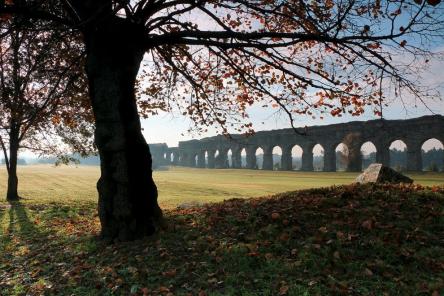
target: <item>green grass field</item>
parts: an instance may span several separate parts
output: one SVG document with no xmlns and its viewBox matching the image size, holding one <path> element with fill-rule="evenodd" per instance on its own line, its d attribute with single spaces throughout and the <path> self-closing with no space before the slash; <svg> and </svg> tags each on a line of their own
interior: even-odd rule
<svg viewBox="0 0 444 296">
<path fill-rule="evenodd" d="M 287 172 L 252 170 L 228 170 L 181 168 L 177 167 L 161 171 L 155 171 L 154 176 L 159 192 L 159 201 L 162 206 L 168 208 L 174 207 L 181 203 L 191 201 L 214 202 L 232 198 L 241 198 L 263 196 L 281 192 L 335 185 L 350 184 L 358 174 L 342 172 L 331 173 L 315 172 Z M 66 166 L 56 167 L 47 165 L 19 166 L 19 194 L 24 198 L 23 202 L 44 203 L 49 201 L 66 203 L 71 202 L 89 202 L 97 200 L 96 182 L 99 176 L 99 168 L 91 166 Z M 416 183 L 426 186 L 444 184 L 444 173 L 418 173 L 414 174 L 408 174 Z M 6 172 L 3 168 L 0 172 L 0 201 L 5 196 Z"/>
<path fill-rule="evenodd" d="M 21 201 L 11 203 L 0 201 L 0 296 L 58 295 L 94 296 L 98 295 L 167 296 L 212 296 L 235 295 L 247 296 L 350 295 L 444 295 L 444 175 L 428 173 L 410 175 L 417 183 L 434 187 L 379 185 L 349 185 L 290 192 L 269 196 L 273 193 L 309 188 L 352 183 L 357 173 L 319 173 L 189 169 L 179 168 L 154 172 L 160 195 L 159 200 L 164 210 L 165 226 L 154 235 L 134 242 L 108 244 L 97 239 L 100 232 L 95 185 L 99 172 L 98 167 L 78 167 L 23 166 L 19 169 Z M 201 207 L 177 209 L 176 205 L 190 201 L 213 202 Z M 6 174 L 3 170 L 0 175 L 0 199 L 5 193 Z"/>
</svg>

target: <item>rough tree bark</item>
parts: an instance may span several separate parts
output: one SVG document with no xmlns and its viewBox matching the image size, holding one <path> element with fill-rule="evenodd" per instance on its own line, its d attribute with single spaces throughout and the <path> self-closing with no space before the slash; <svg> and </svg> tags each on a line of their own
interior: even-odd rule
<svg viewBox="0 0 444 296">
<path fill-rule="evenodd" d="M 19 145 L 18 132 L 16 132 L 14 128 L 11 131 L 9 142 L 9 154 L 8 161 L 6 161 L 8 176 L 7 194 L 6 199 L 9 201 L 19 200 L 18 191 L 18 184 L 17 169 L 18 153 Z M 6 154 L 4 159 L 6 160 Z"/>
<path fill-rule="evenodd" d="M 145 51 L 140 43 L 143 35 L 143 28 L 116 17 L 112 17 L 105 21 L 85 29 L 84 34 L 87 53 L 87 62 L 86 69 L 89 80 L 90 95 L 96 123 L 95 140 L 101 159 L 101 176 L 97 184 L 99 195 L 99 203 L 98 207 L 102 230 L 101 234 L 104 239 L 114 241 L 124 241 L 136 239 L 152 234 L 155 230 L 155 225 L 162 217 L 162 213 L 157 201 L 157 189 L 152 177 L 152 161 L 149 148 L 141 132 L 141 127 L 136 102 L 134 88 L 137 74 Z"/>
</svg>

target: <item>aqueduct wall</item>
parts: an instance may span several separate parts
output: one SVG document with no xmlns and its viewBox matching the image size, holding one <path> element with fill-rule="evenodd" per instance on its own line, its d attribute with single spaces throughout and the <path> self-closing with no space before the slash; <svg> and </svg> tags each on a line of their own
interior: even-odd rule
<svg viewBox="0 0 444 296">
<path fill-rule="evenodd" d="M 160 164 L 171 164 L 191 167 L 212 168 L 229 168 L 228 151 L 231 150 L 231 168 L 241 168 L 241 152 L 244 148 L 246 152 L 246 168 L 252 169 L 256 167 L 256 150 L 261 147 L 263 151 L 263 162 L 262 169 L 273 170 L 273 159 L 272 152 L 274 147 L 278 146 L 282 149 L 281 164 L 281 170 L 292 170 L 292 149 L 296 144 L 302 148 L 302 171 L 313 171 L 313 149 L 318 143 L 324 148 L 324 171 L 336 171 L 336 148 L 341 142 L 348 147 L 347 171 L 361 171 L 362 167 L 361 152 L 361 146 L 367 142 L 373 143 L 376 148 L 376 161 L 385 165 L 390 165 L 390 158 L 389 147 L 394 140 L 401 140 L 407 145 L 407 169 L 414 171 L 422 170 L 421 148 L 424 142 L 431 138 L 435 138 L 444 143 L 444 116 L 434 115 L 405 120 L 381 120 L 361 121 L 321 126 L 314 126 L 298 129 L 303 135 L 298 134 L 292 129 L 284 129 L 258 132 L 252 136 L 232 135 L 230 139 L 222 135 L 195 140 L 179 142 L 179 147 L 170 148 L 163 144 L 154 144 L 159 147 L 150 146 L 154 158 Z"/>
</svg>

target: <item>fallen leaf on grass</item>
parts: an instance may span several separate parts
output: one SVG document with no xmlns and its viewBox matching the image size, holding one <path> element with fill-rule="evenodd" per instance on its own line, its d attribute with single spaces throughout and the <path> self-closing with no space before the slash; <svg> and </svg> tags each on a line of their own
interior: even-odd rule
<svg viewBox="0 0 444 296">
<path fill-rule="evenodd" d="M 266 259 L 269 260 L 273 258 L 273 254 L 271 253 L 266 253 L 265 256 Z"/>
<path fill-rule="evenodd" d="M 273 212 L 271 216 L 272 219 L 274 220 L 278 220 L 280 218 L 280 214 L 276 212 Z"/>
<path fill-rule="evenodd" d="M 288 233 L 285 233 L 281 234 L 279 238 L 281 241 L 285 241 L 289 240 L 289 235 Z"/>
<path fill-rule="evenodd" d="M 282 286 L 279 290 L 279 295 L 286 295 L 289 289 L 289 287 L 287 286 Z"/>
<path fill-rule="evenodd" d="M 366 220 L 361 224 L 362 228 L 369 230 L 373 229 L 373 225 L 374 225 L 373 221 L 369 219 L 370 220 Z"/>
<path fill-rule="evenodd" d="M 336 259 L 340 259 L 340 253 L 337 251 L 336 250 L 333 254 L 333 257 Z"/>
<path fill-rule="evenodd" d="M 165 272 L 162 272 L 162 275 L 168 277 L 172 277 L 176 276 L 177 272 L 176 268 Z"/>
<path fill-rule="evenodd" d="M 364 270 L 364 274 L 368 276 L 372 276 L 373 274 L 373 273 L 370 269 L 366 268 Z"/>
</svg>

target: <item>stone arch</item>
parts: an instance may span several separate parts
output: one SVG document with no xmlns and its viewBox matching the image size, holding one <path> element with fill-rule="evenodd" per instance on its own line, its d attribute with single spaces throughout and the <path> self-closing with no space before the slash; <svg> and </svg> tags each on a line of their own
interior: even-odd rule
<svg viewBox="0 0 444 296">
<path fill-rule="evenodd" d="M 282 168 L 282 158 L 283 150 L 279 145 L 275 145 L 272 149 L 273 171 L 274 170 L 281 170 Z"/>
<path fill-rule="evenodd" d="M 390 167 L 394 168 L 394 169 L 399 171 L 403 171 L 407 170 L 408 165 L 407 160 L 407 155 L 408 147 L 405 142 L 405 141 L 400 139 L 396 139 L 391 142 L 389 147 L 390 159 Z"/>
<path fill-rule="evenodd" d="M 301 146 L 296 144 L 291 149 L 291 169 L 294 170 L 301 170 L 302 168 L 302 162 L 303 150 Z"/>
<path fill-rule="evenodd" d="M 360 146 L 362 169 L 364 170 L 371 164 L 376 162 L 377 149 L 374 143 L 370 141 L 368 141 L 364 143 Z"/>
<path fill-rule="evenodd" d="M 212 155 L 213 163 L 213 168 L 220 168 L 220 149 L 217 149 L 213 151 L 213 157 Z"/>
<path fill-rule="evenodd" d="M 247 152 L 246 148 L 241 148 L 240 152 L 241 160 L 241 168 L 247 168 Z"/>
<path fill-rule="evenodd" d="M 230 148 L 227 152 L 227 158 L 226 156 L 227 162 L 226 167 L 229 168 L 233 168 L 234 159 L 232 158 L 234 157 L 233 150 Z"/>
<path fill-rule="evenodd" d="M 205 158 L 205 150 L 202 150 L 197 153 L 198 160 L 197 161 L 197 167 L 200 168 L 204 168 L 206 167 Z"/>
<path fill-rule="evenodd" d="M 254 155 L 255 153 L 256 160 L 255 169 L 262 169 L 263 167 L 264 149 L 259 146 L 255 149 Z"/>
<path fill-rule="evenodd" d="M 192 165 L 193 163 L 193 167 L 197 167 L 195 168 L 199 167 L 199 155 L 197 154 L 193 154 L 192 161 L 193 159 Z"/>
<path fill-rule="evenodd" d="M 429 138 L 422 143 L 421 148 L 422 165 L 422 169 L 426 171 L 444 171 L 444 147 L 443 142 L 435 138 Z"/>
<path fill-rule="evenodd" d="M 341 142 L 335 148 L 336 167 L 336 171 L 347 171 L 348 166 L 349 162 L 349 148 L 346 144 Z"/>
<path fill-rule="evenodd" d="M 205 150 L 204 153 L 204 157 L 205 167 L 208 168 L 209 168 L 209 154 L 208 150 Z"/>
<path fill-rule="evenodd" d="M 321 144 L 317 144 L 312 148 L 313 158 L 313 170 L 316 171 L 323 171 L 325 166 L 324 161 L 324 148 Z"/>
</svg>

